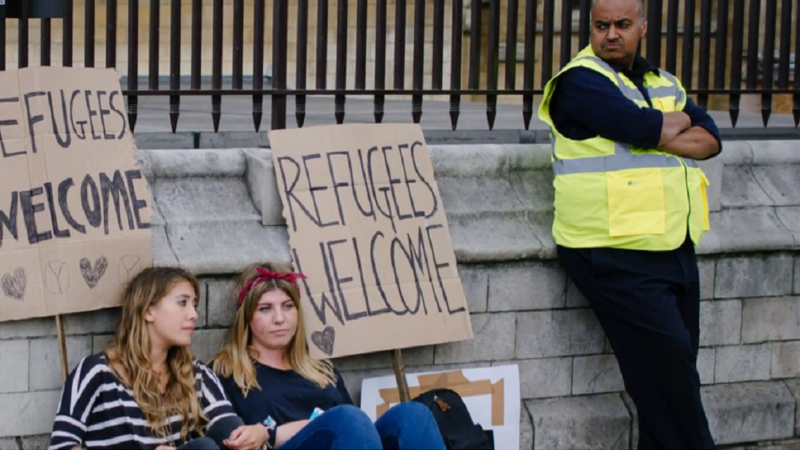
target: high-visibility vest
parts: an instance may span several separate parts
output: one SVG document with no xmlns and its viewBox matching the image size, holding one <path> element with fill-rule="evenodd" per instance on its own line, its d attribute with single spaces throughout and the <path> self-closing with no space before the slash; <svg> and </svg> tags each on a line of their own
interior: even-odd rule
<svg viewBox="0 0 800 450">
<path fill-rule="evenodd" d="M 551 127 L 552 156 L 555 189 L 553 235 L 556 244 L 573 248 L 591 248 L 606 247 L 654 251 L 675 249 L 684 242 L 688 232 L 695 245 L 699 244 L 703 232 L 709 229 L 706 189 L 708 180 L 694 160 L 673 155 L 653 149 L 643 149 L 597 136 L 584 140 L 572 140 L 559 133 L 549 114 L 550 100 L 558 77 L 572 68 L 584 67 L 601 73 L 618 86 L 624 95 L 641 107 L 650 107 L 643 95 L 629 78 L 615 70 L 593 53 L 591 47 L 586 47 L 548 83 L 537 115 Z M 649 71 L 644 77 L 644 83 L 654 108 L 665 112 L 682 111 L 686 103 L 686 94 L 678 78 L 660 69 L 660 75 Z M 604 105 L 586 105 L 601 109 Z"/>
</svg>

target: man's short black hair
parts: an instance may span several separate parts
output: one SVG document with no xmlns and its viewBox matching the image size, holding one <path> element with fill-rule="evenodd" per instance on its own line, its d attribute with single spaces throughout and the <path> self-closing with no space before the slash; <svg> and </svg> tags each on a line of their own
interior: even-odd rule
<svg viewBox="0 0 800 450">
<path fill-rule="evenodd" d="M 639 13 L 640 18 L 644 19 L 646 18 L 644 4 L 644 0 L 637 0 L 638 7 Z M 597 0 L 592 1 L 592 6 L 593 8 Z"/>
</svg>

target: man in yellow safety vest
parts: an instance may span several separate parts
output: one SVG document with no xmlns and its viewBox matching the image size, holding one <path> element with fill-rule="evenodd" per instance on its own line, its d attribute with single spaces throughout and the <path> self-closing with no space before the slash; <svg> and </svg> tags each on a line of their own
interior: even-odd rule
<svg viewBox="0 0 800 450">
<path fill-rule="evenodd" d="M 555 217 L 552 231 L 562 266 L 593 308 L 616 355 L 626 388 L 636 405 L 639 423 L 639 448 L 715 448 L 700 396 L 700 380 L 696 366 L 699 344 L 699 279 L 695 249 L 708 225 L 707 179 L 695 161 L 716 156 L 722 149 L 718 130 L 712 118 L 691 100 L 678 79 L 635 53 L 647 27 L 641 0 L 596 0 L 591 13 L 591 45 L 584 49 L 547 84 L 538 116 L 551 127 L 555 196 Z"/>
</svg>

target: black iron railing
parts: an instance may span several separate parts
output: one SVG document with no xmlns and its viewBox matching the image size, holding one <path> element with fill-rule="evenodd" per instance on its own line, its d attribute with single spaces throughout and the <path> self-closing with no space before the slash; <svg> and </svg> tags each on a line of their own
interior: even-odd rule
<svg viewBox="0 0 800 450">
<path fill-rule="evenodd" d="M 214 129 L 220 128 L 222 96 L 252 96 L 253 129 L 260 130 L 266 96 L 270 99 L 271 128 L 287 127 L 287 104 L 292 98 L 297 126 L 304 126 L 309 96 L 333 96 L 335 122 L 344 122 L 347 97 L 373 98 L 375 122 L 382 122 L 387 98 L 410 97 L 412 121 L 420 122 L 425 95 L 449 102 L 451 128 L 456 129 L 463 99 L 484 101 L 488 127 L 494 127 L 499 97 L 518 101 L 525 129 L 529 126 L 544 84 L 589 41 L 591 0 L 287 0 L 191 0 L 191 5 L 182 5 L 182 0 L 149 1 L 148 25 L 141 26 L 139 0 L 113 0 L 105 0 L 105 40 L 97 42 L 97 0 L 6 0 L 7 4 L 19 2 L 19 18 L 0 19 L 0 70 L 4 70 L 14 43 L 7 43 L 7 26 L 16 21 L 16 67 L 30 66 L 30 23 L 40 19 L 39 64 L 96 66 L 96 48 L 105 49 L 104 65 L 125 71 L 124 87 L 131 127 L 136 125 L 141 96 L 169 97 L 169 116 L 173 132 L 178 126 L 183 96 L 209 96 Z M 800 7 L 791 0 L 645 0 L 649 32 L 640 50 L 648 59 L 677 75 L 702 107 L 709 107 L 709 97 L 725 97 L 733 126 L 739 117 L 742 95 L 760 95 L 760 109 L 765 127 L 774 109 L 774 96 L 790 96 L 795 125 L 800 121 L 800 91 L 795 83 L 800 77 Z M 66 1 L 64 18 L 31 19 L 28 7 L 35 1 Z M 118 25 L 127 23 L 127 59 L 117 68 Z M 146 73 L 140 73 L 139 33 L 148 33 Z M 245 17 L 252 15 L 250 68 L 245 61 Z M 204 34 L 211 33 L 210 74 L 203 64 Z M 83 32 L 83 54 L 81 62 L 75 62 L 76 32 Z M 189 40 L 188 79 L 184 81 L 182 43 Z M 169 41 L 169 69 L 162 68 L 162 39 Z M 83 1 L 83 25 L 74 25 L 77 1 Z M 232 3 L 232 26 L 224 27 L 224 10 Z M 204 7 L 211 5 L 210 29 L 204 25 Z M 52 59 L 54 41 L 61 45 L 60 62 Z M 62 20 L 60 36 L 53 36 L 52 21 Z M 169 23 L 161 27 L 162 8 L 169 8 Z M 225 34 L 232 34 L 230 49 L 223 48 Z M 356 40 L 353 48 L 347 37 L 354 26 Z M 312 87 L 307 82 L 309 69 L 315 73 Z M 182 21 L 188 20 L 190 32 L 183 34 Z M 290 23 L 297 32 L 290 46 Z M 233 53 L 228 64 L 222 59 L 227 50 Z M 333 74 L 328 73 L 328 61 L 336 62 Z M 405 70 L 409 45 L 411 69 Z M 355 7 L 355 23 L 350 23 L 350 10 Z M 393 37 L 393 55 L 386 39 Z M 312 35 L 309 18 L 316 18 Z M 146 76 L 146 85 L 140 85 L 140 76 Z M 387 19 L 393 7 L 393 24 Z M 317 51 L 309 56 L 310 43 Z M 295 82 L 289 80 L 291 65 Z M 394 75 L 387 84 L 387 71 Z M 169 86 L 161 85 L 166 75 Z M 266 23 L 270 7 L 272 20 Z M 210 86 L 203 81 L 210 75 Z"/>
</svg>

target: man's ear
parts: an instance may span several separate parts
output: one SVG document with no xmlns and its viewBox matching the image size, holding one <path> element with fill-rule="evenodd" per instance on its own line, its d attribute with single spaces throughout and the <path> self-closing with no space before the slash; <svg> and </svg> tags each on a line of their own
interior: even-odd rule
<svg viewBox="0 0 800 450">
<path fill-rule="evenodd" d="M 647 21 L 646 19 L 642 21 L 640 33 L 640 37 L 643 38 L 646 36 L 647 30 Z"/>
</svg>

